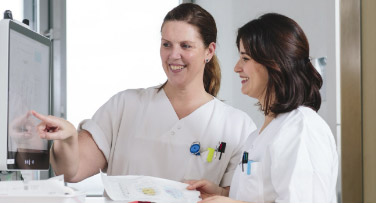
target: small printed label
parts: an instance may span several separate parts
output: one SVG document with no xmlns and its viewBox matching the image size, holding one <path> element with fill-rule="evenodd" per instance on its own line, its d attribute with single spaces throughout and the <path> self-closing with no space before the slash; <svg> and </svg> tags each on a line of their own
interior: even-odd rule
<svg viewBox="0 0 376 204">
<path fill-rule="evenodd" d="M 7 159 L 7 164 L 14 164 L 15 162 L 15 160 L 13 159 Z"/>
</svg>

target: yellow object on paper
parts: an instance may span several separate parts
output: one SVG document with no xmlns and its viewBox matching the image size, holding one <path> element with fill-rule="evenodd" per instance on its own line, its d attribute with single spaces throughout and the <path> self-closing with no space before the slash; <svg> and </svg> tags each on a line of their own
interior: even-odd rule
<svg viewBox="0 0 376 204">
<path fill-rule="evenodd" d="M 102 181 L 107 195 L 114 201 L 120 201 L 124 202 L 139 201 L 162 202 L 167 203 L 195 203 L 201 200 L 200 197 L 200 192 L 196 190 L 187 190 L 186 188 L 188 184 L 170 180 L 155 177 L 147 176 L 108 176 L 102 173 L 101 172 Z"/>
</svg>

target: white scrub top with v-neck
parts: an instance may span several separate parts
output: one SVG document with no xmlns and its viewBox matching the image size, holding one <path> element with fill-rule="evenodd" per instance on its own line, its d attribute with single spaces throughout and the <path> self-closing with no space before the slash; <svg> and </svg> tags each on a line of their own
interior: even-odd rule
<svg viewBox="0 0 376 204">
<path fill-rule="evenodd" d="M 80 122 L 79 129 L 84 129 L 91 133 L 94 140 L 104 155 L 108 163 L 107 175 L 144 175 L 164 178 L 179 181 L 204 178 L 222 186 L 229 186 L 247 137 L 257 128 L 247 114 L 228 105 L 215 98 L 200 107 L 186 117 L 179 119 L 163 89 L 158 92 L 158 87 L 151 87 L 146 89 L 140 89 L 126 90 L 115 95 L 97 111 L 91 119 Z M 220 142 L 226 142 L 226 148 L 219 161 L 220 153 L 208 163 L 208 148 L 215 148 Z M 195 142 L 199 142 L 201 147 L 199 156 L 190 153 L 190 146 Z"/>
<path fill-rule="evenodd" d="M 336 186 L 338 170 L 338 158 L 335 141 L 330 129 L 323 119 L 314 111 L 310 108 L 302 106 L 288 113 L 279 114 L 259 135 L 259 130 L 254 132 L 247 140 L 244 149 L 248 154 L 249 164 L 239 164 L 234 174 L 233 180 L 231 184 L 230 197 L 234 199 L 250 202 L 296 202 L 300 203 L 307 202 L 322 202 L 326 203 L 331 202 L 337 202 L 336 197 Z"/>
</svg>

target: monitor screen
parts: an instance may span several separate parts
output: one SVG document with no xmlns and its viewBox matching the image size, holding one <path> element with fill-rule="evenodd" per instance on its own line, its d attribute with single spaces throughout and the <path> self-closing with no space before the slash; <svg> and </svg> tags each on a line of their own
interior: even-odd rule
<svg viewBox="0 0 376 204">
<path fill-rule="evenodd" d="M 50 106 L 50 67 L 51 61 L 50 41 L 36 33 L 20 25 L 11 22 L 9 25 L 9 34 L 8 93 L 8 126 L 7 165 L 8 169 L 49 169 L 49 160 L 48 141 L 40 138 L 36 130 L 36 126 L 41 122 L 31 115 L 29 111 L 34 110 L 43 114 L 49 114 Z"/>
</svg>

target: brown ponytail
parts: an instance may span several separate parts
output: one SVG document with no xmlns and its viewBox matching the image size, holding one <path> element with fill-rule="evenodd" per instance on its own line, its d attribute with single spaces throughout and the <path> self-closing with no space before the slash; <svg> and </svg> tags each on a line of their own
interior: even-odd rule
<svg viewBox="0 0 376 204">
<path fill-rule="evenodd" d="M 213 55 L 212 59 L 205 65 L 204 76 L 203 78 L 205 90 L 210 94 L 216 97 L 220 88 L 221 77 L 221 73 L 220 66 L 217 59 L 216 55 Z"/>
</svg>

